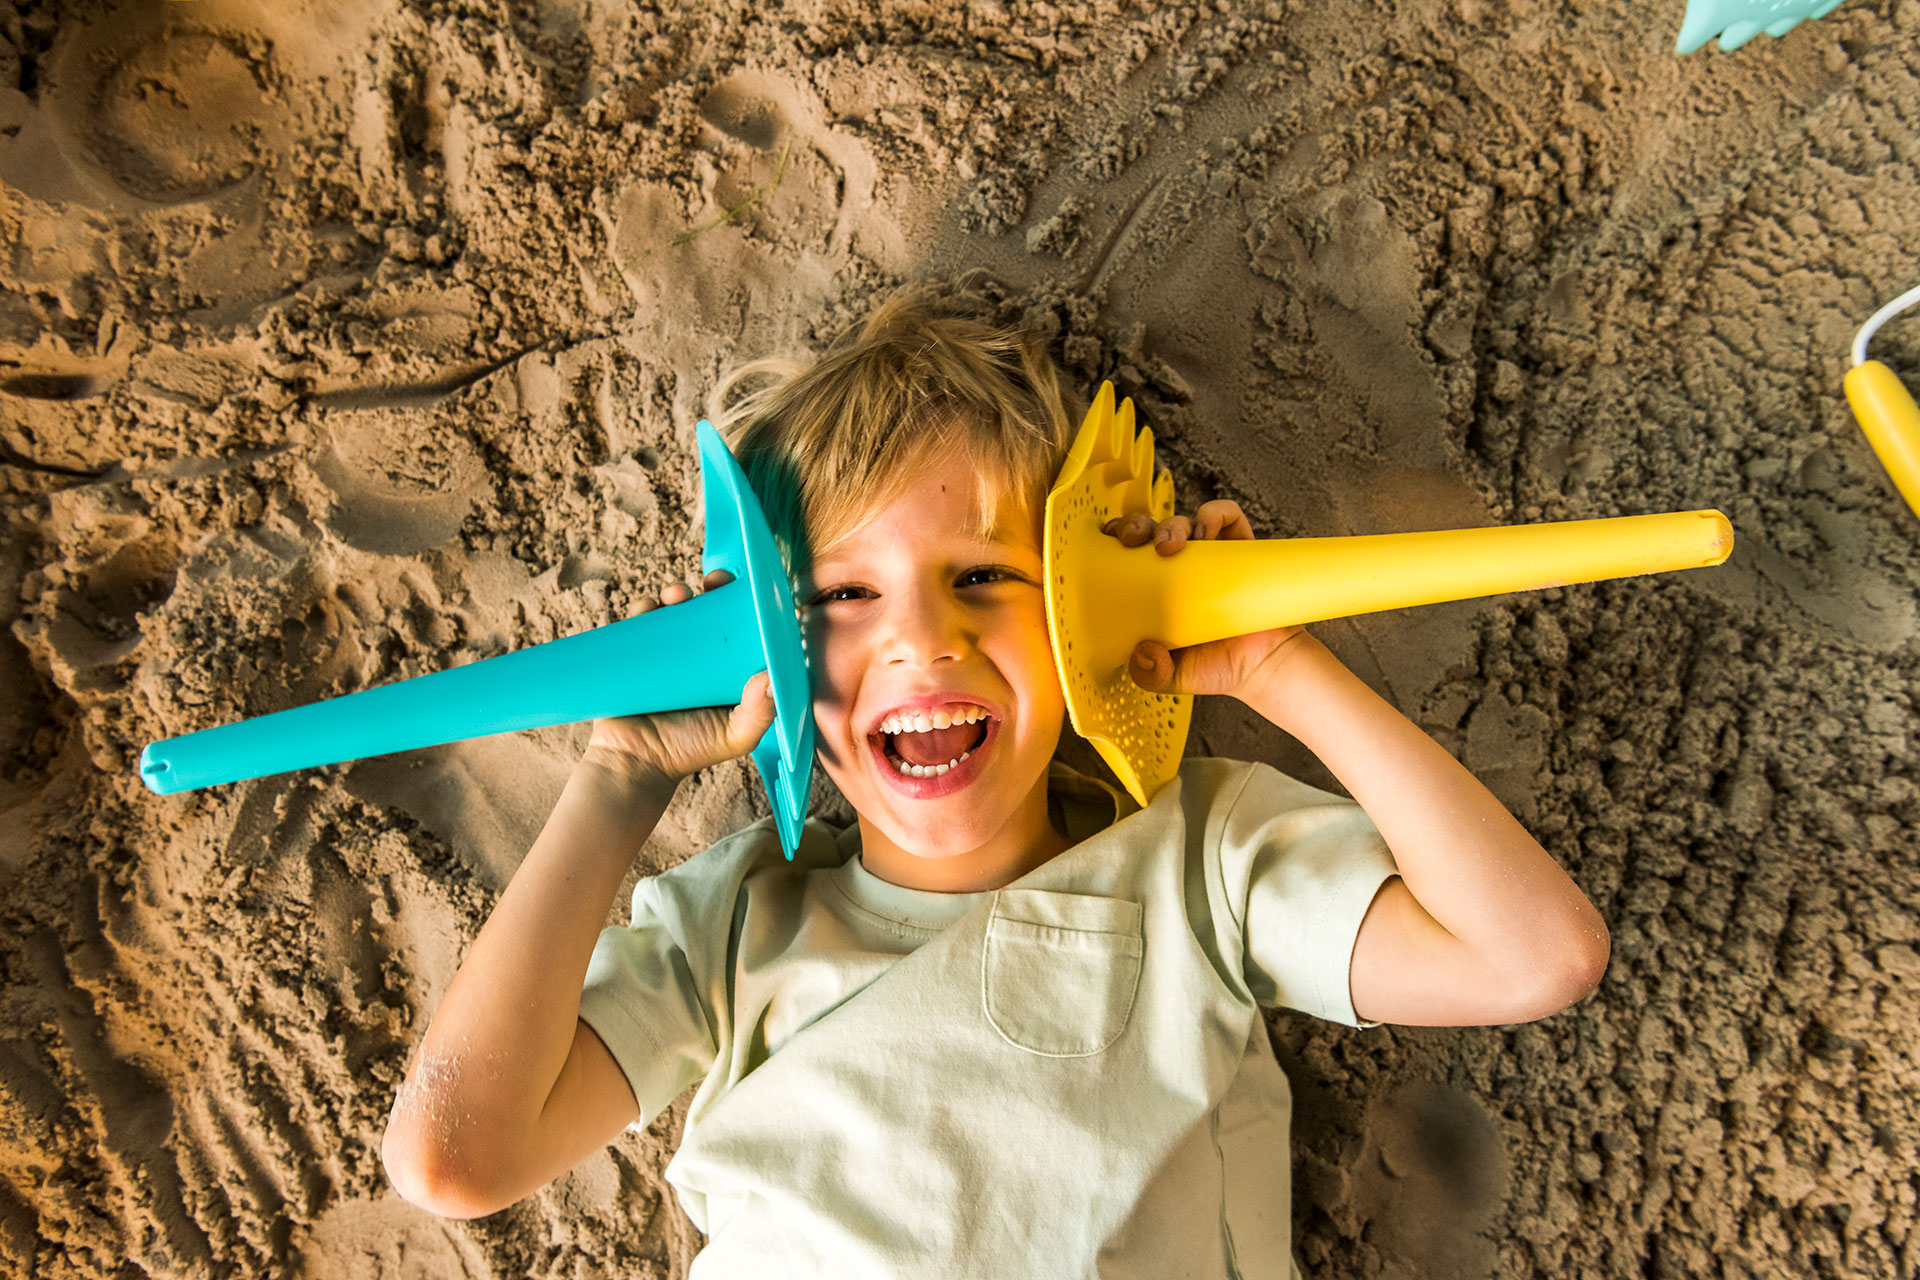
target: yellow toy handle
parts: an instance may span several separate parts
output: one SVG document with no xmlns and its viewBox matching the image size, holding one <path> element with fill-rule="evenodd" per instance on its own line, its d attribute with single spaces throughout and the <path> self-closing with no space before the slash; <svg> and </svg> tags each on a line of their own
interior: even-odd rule
<svg viewBox="0 0 1920 1280">
<path fill-rule="evenodd" d="M 1867 439 L 1910 508 L 1920 517 L 1920 407 L 1895 374 L 1878 360 L 1868 360 L 1854 366 L 1846 373 L 1844 384 L 1846 397 Z"/>
<path fill-rule="evenodd" d="M 1720 564 L 1732 550 L 1734 531 L 1717 509 L 1519 526 L 1339 537 L 1188 542 L 1178 557 L 1161 557 L 1150 544 L 1127 548 L 1112 538 L 1082 550 L 1078 569 L 1082 590 L 1093 600 L 1126 601 L 1130 630 L 1178 648 L 1276 627 L 1434 603 Z M 1093 659 L 1125 663 L 1132 641 L 1103 645 L 1097 633 L 1086 638 Z"/>
</svg>

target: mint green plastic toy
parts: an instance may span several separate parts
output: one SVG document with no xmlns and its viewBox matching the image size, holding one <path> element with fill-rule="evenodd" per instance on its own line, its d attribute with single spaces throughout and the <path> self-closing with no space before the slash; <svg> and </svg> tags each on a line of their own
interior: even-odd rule
<svg viewBox="0 0 1920 1280">
<path fill-rule="evenodd" d="M 814 759 L 814 725 L 806 657 L 788 577 L 760 505 L 733 456 L 709 422 L 696 425 L 706 531 L 702 573 L 727 570 L 734 580 L 682 602 L 559 640 L 451 669 L 149 744 L 140 757 L 139 774 L 153 792 L 164 794 L 498 733 L 630 714 L 735 704 L 750 675 L 769 670 L 777 718 L 751 753 L 770 798 L 782 847 L 792 859 L 806 813 Z"/>
<path fill-rule="evenodd" d="M 1676 52 L 1688 55 L 1716 35 L 1720 36 L 1719 47 L 1724 51 L 1734 51 L 1762 31 L 1777 39 L 1805 19 L 1824 17 L 1840 4 L 1842 0 L 1689 0 L 1676 43 Z"/>
</svg>

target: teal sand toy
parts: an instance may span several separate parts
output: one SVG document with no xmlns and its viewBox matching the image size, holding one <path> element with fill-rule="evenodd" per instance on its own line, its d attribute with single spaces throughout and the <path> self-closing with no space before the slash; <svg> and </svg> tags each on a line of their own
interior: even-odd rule
<svg viewBox="0 0 1920 1280">
<path fill-rule="evenodd" d="M 806 813 L 814 758 L 814 725 L 805 652 L 788 577 L 760 505 L 737 462 L 709 422 L 696 426 L 706 526 L 702 573 L 726 570 L 734 579 L 677 604 L 561 639 L 451 669 L 149 744 L 141 754 L 138 773 L 153 792 L 166 794 L 497 733 L 639 713 L 734 705 L 748 678 L 768 669 L 777 717 L 751 753 L 770 798 L 783 850 L 792 859 Z"/>
<path fill-rule="evenodd" d="M 1776 39 L 1806 19 L 1824 17 L 1840 4 L 1842 0 L 1689 0 L 1676 43 L 1676 52 L 1688 55 L 1717 34 L 1721 51 L 1733 51 L 1763 31 Z"/>
</svg>

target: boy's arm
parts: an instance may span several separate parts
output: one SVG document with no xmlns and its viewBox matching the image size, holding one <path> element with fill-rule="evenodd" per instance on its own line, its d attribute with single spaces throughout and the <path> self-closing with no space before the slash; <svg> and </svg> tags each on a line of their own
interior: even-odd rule
<svg viewBox="0 0 1920 1280">
<path fill-rule="evenodd" d="M 1401 875 L 1382 886 L 1362 923 L 1351 960 L 1350 987 L 1355 1013 L 1363 1020 L 1423 1025 L 1503 1024 L 1532 1020 L 1560 1010 L 1592 992 L 1604 973 L 1609 953 L 1608 931 L 1597 911 L 1560 867 L 1467 769 L 1343 666 L 1325 647 L 1304 631 L 1290 635 L 1241 685 L 1236 696 L 1312 750 L 1371 817 L 1395 858 Z"/>
<path fill-rule="evenodd" d="M 1371 818 L 1393 855 L 1400 874 L 1383 884 L 1360 925 L 1349 969 L 1351 1003 L 1360 1020 L 1423 1025 L 1499 1024 L 1531 1020 L 1560 1010 L 1589 994 L 1603 977 L 1609 954 L 1607 927 L 1580 890 L 1478 780 L 1441 747 L 1369 689 L 1303 628 L 1281 627 L 1173 651 L 1147 640 L 1136 649 L 1132 674 L 1139 686 L 1156 692 L 1233 695 L 1300 740 L 1328 767 Z M 1204 502 L 1192 518 L 1135 512 L 1108 522 L 1104 529 L 1129 547 L 1153 542 L 1159 555 L 1176 556 L 1189 540 L 1254 538 L 1250 522 L 1234 501 Z"/>
<path fill-rule="evenodd" d="M 671 802 L 678 782 L 663 774 L 600 762 L 591 748 L 570 777 L 555 809 L 469 951 L 432 1020 L 408 1078 L 398 1094 L 382 1146 L 382 1161 L 404 1198 L 449 1217 L 472 1217 L 496 1211 L 534 1191 L 607 1142 L 640 1113 L 630 1086 L 608 1050 L 577 1015 L 588 964 L 612 899 L 632 860 Z"/>
</svg>

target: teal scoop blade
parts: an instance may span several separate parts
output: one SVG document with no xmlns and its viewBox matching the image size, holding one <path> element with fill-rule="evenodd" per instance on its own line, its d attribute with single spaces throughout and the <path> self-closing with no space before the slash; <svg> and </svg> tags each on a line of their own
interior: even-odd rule
<svg viewBox="0 0 1920 1280">
<path fill-rule="evenodd" d="M 151 791 L 166 794 L 492 734 L 596 718 L 735 704 L 749 676 L 768 670 L 777 717 L 750 754 L 769 795 L 783 849 L 792 859 L 805 817 L 812 776 L 815 734 L 805 653 L 787 573 L 758 502 L 737 463 L 709 422 L 697 426 L 706 532 L 702 571 L 727 570 L 734 580 L 676 604 L 545 644 L 304 706 L 151 743 L 140 755 L 139 774 Z"/>
</svg>

